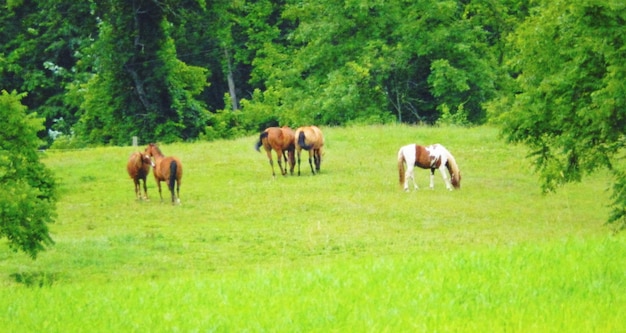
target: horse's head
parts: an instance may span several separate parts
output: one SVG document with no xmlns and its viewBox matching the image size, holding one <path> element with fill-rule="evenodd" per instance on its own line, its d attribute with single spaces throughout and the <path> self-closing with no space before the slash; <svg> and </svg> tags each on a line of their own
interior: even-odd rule
<svg viewBox="0 0 626 333">
<path fill-rule="evenodd" d="M 152 157 L 161 156 L 162 154 L 160 150 L 156 144 L 155 143 L 151 143 L 146 147 L 145 152 L 149 157 Z"/>
<path fill-rule="evenodd" d="M 151 158 L 150 155 L 144 152 L 145 153 L 141 153 L 142 164 L 144 164 L 149 165 L 154 168 L 155 167 L 155 163 L 154 162 Z"/>
<path fill-rule="evenodd" d="M 451 175 L 451 183 L 454 188 L 459 189 L 461 188 L 461 173 L 462 172 L 458 171 L 456 173 Z"/>
</svg>

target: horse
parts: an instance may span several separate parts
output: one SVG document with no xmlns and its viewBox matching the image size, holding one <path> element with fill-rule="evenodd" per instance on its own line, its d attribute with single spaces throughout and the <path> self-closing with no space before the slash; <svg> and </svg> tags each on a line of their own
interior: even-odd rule
<svg viewBox="0 0 626 333">
<path fill-rule="evenodd" d="M 324 143 L 324 138 L 320 129 L 315 126 L 307 126 L 303 127 L 299 127 L 295 133 L 295 146 L 297 153 L 298 175 L 300 175 L 301 151 L 303 149 L 309 151 L 309 162 L 311 169 L 313 175 L 320 172 L 322 154 L 322 150 Z M 312 156 L 315 164 L 315 171 L 314 169 L 312 161 Z"/>
<path fill-rule="evenodd" d="M 171 156 L 167 157 L 164 156 L 158 146 L 154 143 L 150 143 L 145 150 L 148 155 L 154 159 L 154 175 L 162 202 L 163 200 L 161 189 L 161 181 L 166 181 L 171 194 L 172 204 L 180 204 L 180 195 L 179 195 L 183 171 L 183 167 L 181 161 L 176 157 Z"/>
<path fill-rule="evenodd" d="M 289 164 L 291 176 L 293 175 L 295 163 L 294 154 L 295 150 L 294 133 L 292 129 L 287 126 L 283 126 L 282 128 L 276 127 L 270 127 L 260 134 L 259 139 L 255 146 L 255 149 L 260 152 L 260 147 L 263 146 L 269 159 L 269 162 L 272 168 L 272 174 L 275 179 L 275 173 L 271 150 L 276 151 L 278 164 L 283 176 L 287 174 L 287 164 Z M 285 162 L 285 168 L 282 167 L 282 158 Z"/>
<path fill-rule="evenodd" d="M 134 183 L 135 191 L 137 200 L 141 200 L 144 198 L 147 200 L 149 200 L 147 192 L 146 179 L 150 171 L 150 166 L 154 167 L 154 164 L 151 159 L 149 155 L 139 152 L 135 152 L 130 155 L 127 165 L 127 170 L 130 177 Z M 141 186 L 140 181 L 143 180 L 144 197 L 142 197 L 141 192 Z"/>
<path fill-rule="evenodd" d="M 409 191 L 408 179 L 412 179 L 415 190 L 419 189 L 414 178 L 413 170 L 415 166 L 425 169 L 430 169 L 430 188 L 434 189 L 434 175 L 435 169 L 439 169 L 448 190 L 456 189 L 460 189 L 461 185 L 461 173 L 454 157 L 445 147 L 439 144 L 434 144 L 426 147 L 415 144 L 410 144 L 400 148 L 397 159 L 398 163 L 399 179 L 400 185 L 403 186 L 405 191 Z M 446 168 L 450 175 L 450 179 L 447 177 Z M 405 162 L 407 167 L 405 172 Z"/>
</svg>

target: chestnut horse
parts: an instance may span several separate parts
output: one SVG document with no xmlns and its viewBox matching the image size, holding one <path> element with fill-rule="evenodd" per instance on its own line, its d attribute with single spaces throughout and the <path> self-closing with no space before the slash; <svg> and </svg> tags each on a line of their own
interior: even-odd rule
<svg viewBox="0 0 626 333">
<path fill-rule="evenodd" d="M 145 150 L 146 153 L 153 158 L 155 162 L 154 171 L 154 175 L 162 202 L 163 200 L 161 189 L 161 181 L 166 181 L 171 194 L 172 204 L 180 203 L 180 198 L 179 194 L 183 172 L 182 164 L 178 158 L 173 156 L 167 157 L 164 156 L 158 146 L 154 143 L 150 143 Z"/>
<path fill-rule="evenodd" d="M 459 189 L 461 186 L 461 173 L 453 155 L 443 146 L 439 144 L 430 145 L 426 147 L 414 144 L 412 144 L 401 147 L 398 153 L 398 160 L 399 181 L 401 186 L 403 186 L 405 191 L 409 191 L 408 179 L 411 178 L 415 189 L 419 189 L 414 178 L 413 170 L 415 166 L 425 169 L 430 169 L 430 188 L 434 189 L 434 175 L 435 169 L 439 169 L 448 190 L 452 190 L 452 187 Z M 447 171 L 450 175 L 450 179 L 448 179 Z M 404 166 L 406 162 L 406 173 Z"/>
<path fill-rule="evenodd" d="M 307 126 L 298 128 L 295 133 L 295 147 L 297 152 L 298 174 L 300 176 L 301 149 L 309 150 L 309 163 L 311 167 L 312 174 L 314 175 L 320 171 L 322 154 L 322 150 L 324 143 L 324 138 L 320 129 L 315 126 Z M 312 158 L 313 158 L 315 166 L 315 171 L 313 165 Z"/>
<path fill-rule="evenodd" d="M 286 126 L 281 127 L 283 128 L 275 127 L 270 127 L 260 134 L 259 139 L 255 146 L 255 149 L 260 152 L 260 147 L 263 146 L 269 159 L 269 162 L 272 168 L 272 174 L 275 179 L 275 173 L 271 150 L 276 151 L 278 164 L 283 176 L 287 174 L 287 164 L 289 164 L 291 174 L 293 174 L 295 164 L 294 153 L 295 149 L 294 134 L 293 130 Z M 282 167 L 282 158 L 285 162 L 285 168 Z"/>
<path fill-rule="evenodd" d="M 147 188 L 146 183 L 146 178 L 150 171 L 150 167 L 154 165 L 149 155 L 139 152 L 134 152 L 129 158 L 127 165 L 127 170 L 130 177 L 133 180 L 135 189 L 136 197 L 139 201 L 144 198 L 148 200 Z M 141 186 L 140 181 L 143 180 L 144 197 L 142 197 L 141 192 Z"/>
</svg>

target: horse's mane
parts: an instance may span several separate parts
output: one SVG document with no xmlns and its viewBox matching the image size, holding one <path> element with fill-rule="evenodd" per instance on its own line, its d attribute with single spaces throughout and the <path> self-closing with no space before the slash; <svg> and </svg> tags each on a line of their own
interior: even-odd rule
<svg viewBox="0 0 626 333">
<path fill-rule="evenodd" d="M 156 153 L 161 156 L 163 156 L 163 154 L 160 149 L 156 143 L 150 143 L 149 146 L 154 149 L 155 149 Z"/>
<path fill-rule="evenodd" d="M 451 180 L 451 184 L 452 184 L 454 188 L 460 188 L 461 175 L 460 172 L 459 168 L 453 155 L 448 151 L 447 154 L 447 167 L 450 174 Z"/>
</svg>

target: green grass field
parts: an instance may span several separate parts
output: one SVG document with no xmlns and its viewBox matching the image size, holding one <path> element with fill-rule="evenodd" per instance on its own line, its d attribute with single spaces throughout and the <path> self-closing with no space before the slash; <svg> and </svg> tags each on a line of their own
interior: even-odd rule
<svg viewBox="0 0 626 333">
<path fill-rule="evenodd" d="M 57 222 L 50 227 L 56 244 L 33 261 L 23 254 L 10 252 L 4 243 L 0 248 L 0 307 L 0 327 L 7 332 L 95 332 L 318 331 L 404 331 L 613 332 L 626 331 L 626 238 L 607 227 L 609 175 L 601 172 L 579 184 L 567 185 L 555 194 L 543 195 L 523 147 L 506 145 L 499 139 L 495 127 L 445 128 L 396 126 L 363 126 L 346 128 L 324 128 L 326 143 L 321 175 L 312 176 L 307 161 L 302 162 L 302 176 L 272 177 L 267 157 L 253 149 L 257 136 L 225 141 L 161 145 L 163 153 L 180 157 L 184 165 L 180 207 L 160 202 L 152 174 L 148 186 L 150 202 L 135 201 L 133 186 L 124 168 L 133 147 L 112 147 L 70 151 L 47 151 L 41 158 L 59 177 L 60 197 Z M 437 171 L 434 190 L 428 190 L 428 171 L 415 169 L 420 191 L 404 193 L 399 186 L 395 157 L 400 146 L 410 143 L 430 144 L 440 142 L 454 154 L 463 174 L 462 189 L 448 193 Z"/>
</svg>

